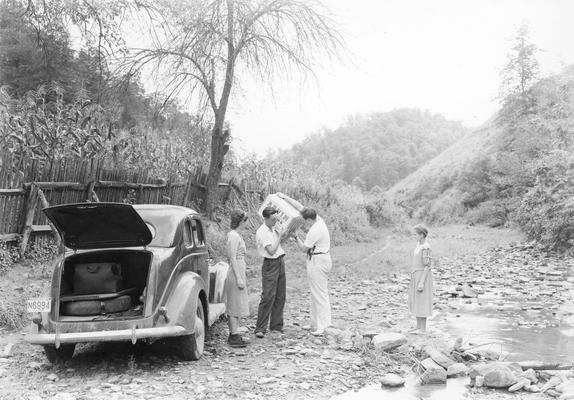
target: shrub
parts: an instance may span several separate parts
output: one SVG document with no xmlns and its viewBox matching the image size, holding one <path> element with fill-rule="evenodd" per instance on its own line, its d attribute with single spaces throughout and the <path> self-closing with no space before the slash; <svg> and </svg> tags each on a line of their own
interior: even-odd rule
<svg viewBox="0 0 574 400">
<path fill-rule="evenodd" d="M 18 250 L 17 247 L 9 243 L 0 240 L 0 275 L 6 273 L 19 258 Z"/>
<path fill-rule="evenodd" d="M 393 225 L 402 220 L 403 214 L 396 206 L 385 197 L 383 193 L 379 193 L 376 189 L 375 191 L 371 190 L 369 194 L 365 196 L 365 210 L 367 214 L 369 223 L 371 226 L 379 228 Z"/>
<path fill-rule="evenodd" d="M 24 262 L 35 265 L 38 267 L 41 265 L 41 269 L 39 269 L 40 275 L 44 277 L 49 277 L 52 272 L 52 262 L 54 258 L 58 253 L 58 249 L 53 239 L 49 238 L 43 238 L 40 240 L 37 238 L 30 246 L 24 255 Z"/>
<path fill-rule="evenodd" d="M 546 157 L 537 162 L 534 167 L 537 178 L 535 186 L 527 192 L 513 216 L 529 238 L 538 241 L 546 248 L 552 250 L 564 251 L 574 246 L 574 154 L 569 151 L 553 151 Z"/>
<path fill-rule="evenodd" d="M 414 216 L 418 220 L 423 220 L 429 223 L 434 224 L 448 223 L 456 221 L 460 219 L 464 213 L 465 209 L 461 201 L 461 193 L 456 189 L 450 188 L 441 196 L 434 200 L 428 200 L 424 206 L 418 209 Z"/>
<path fill-rule="evenodd" d="M 501 200 L 488 200 L 469 210 L 466 215 L 468 222 L 475 224 L 485 224 L 491 227 L 495 227 L 505 225 L 508 220 L 510 211 L 508 205 L 509 201 Z"/>
<path fill-rule="evenodd" d="M 16 329 L 22 327 L 24 324 L 24 317 L 26 314 L 22 305 L 25 301 L 18 301 L 19 299 L 15 299 L 4 299 L 0 301 L 0 327 L 4 327 L 10 329 Z"/>
</svg>

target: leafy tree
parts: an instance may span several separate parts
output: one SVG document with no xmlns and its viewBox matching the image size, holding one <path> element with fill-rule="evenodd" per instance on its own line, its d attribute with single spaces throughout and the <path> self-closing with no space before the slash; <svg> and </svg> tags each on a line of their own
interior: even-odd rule
<svg viewBox="0 0 574 400">
<path fill-rule="evenodd" d="M 153 65 L 158 73 L 170 75 L 166 87 L 173 95 L 186 90 L 190 97 L 196 96 L 201 106 L 209 110 L 212 121 L 210 163 L 207 182 L 207 213 L 212 216 L 215 204 L 215 191 L 220 178 L 225 156 L 229 149 L 230 131 L 226 124 L 226 116 L 232 90 L 236 86 L 240 73 L 244 71 L 268 81 L 276 75 L 288 76 L 293 68 L 305 74 L 311 73 L 321 55 L 336 56 L 342 47 L 342 41 L 327 14 L 317 3 L 303 0 L 219 0 L 207 1 L 195 0 L 174 2 L 165 0 L 157 4 L 163 19 L 161 23 L 164 28 L 153 48 L 141 49 L 134 54 L 132 68 L 137 69 L 149 64 Z"/>
<path fill-rule="evenodd" d="M 574 249 L 574 157 L 572 151 L 554 150 L 542 159 L 533 162 L 533 168 L 536 175 L 536 183 L 523 198 L 514 216 L 517 221 L 530 239 L 536 240 L 547 248 L 561 251 Z"/>
<path fill-rule="evenodd" d="M 65 87 L 67 92 L 71 92 L 71 83 L 69 79 L 72 72 L 70 67 L 74 55 L 70 47 L 70 40 L 67 30 L 57 25 L 51 24 L 44 26 L 31 20 L 22 5 L 18 1 L 0 0 L 0 86 L 6 85 L 10 87 L 11 92 L 17 96 L 23 96 L 27 91 L 36 89 L 42 84 L 57 81 L 61 82 Z"/>
<path fill-rule="evenodd" d="M 530 42 L 530 30 L 528 24 L 522 24 L 519 28 L 513 40 L 514 44 L 508 55 L 508 62 L 501 72 L 501 83 L 499 91 L 499 96 L 505 104 L 511 103 L 522 114 L 528 111 L 530 97 L 529 90 L 532 86 L 539 78 L 539 64 L 535 54 L 541 50 L 536 45 Z"/>
</svg>

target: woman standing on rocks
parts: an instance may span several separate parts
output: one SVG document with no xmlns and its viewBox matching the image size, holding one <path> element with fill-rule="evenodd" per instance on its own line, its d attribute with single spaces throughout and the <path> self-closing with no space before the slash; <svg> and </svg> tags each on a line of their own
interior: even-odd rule
<svg viewBox="0 0 574 400">
<path fill-rule="evenodd" d="M 245 260 L 246 246 L 244 241 L 238 232 L 244 224 L 247 219 L 246 215 L 243 211 L 237 210 L 233 210 L 230 216 L 230 231 L 227 236 L 227 252 L 230 268 L 225 282 L 224 293 L 224 301 L 226 305 L 226 311 L 228 318 L 229 333 L 228 344 L 233 347 L 245 347 L 247 344 L 238 332 L 241 318 L 249 315 L 248 293 L 246 285 L 246 265 Z"/>
<path fill-rule="evenodd" d="M 432 301 L 433 287 L 431 267 L 431 249 L 426 239 L 428 235 L 428 229 L 421 224 L 414 226 L 414 231 L 417 237 L 417 244 L 414 251 L 413 260 L 411 270 L 411 277 L 408 294 L 408 301 L 409 311 L 416 317 L 417 325 L 413 332 L 419 331 L 426 332 L 426 319 L 432 315 Z"/>
</svg>

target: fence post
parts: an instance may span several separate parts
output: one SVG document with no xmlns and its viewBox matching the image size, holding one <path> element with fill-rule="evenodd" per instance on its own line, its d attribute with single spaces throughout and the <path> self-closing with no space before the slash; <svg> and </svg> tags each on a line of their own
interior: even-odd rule
<svg viewBox="0 0 574 400">
<path fill-rule="evenodd" d="M 87 187 L 87 191 L 86 195 L 87 201 L 100 202 L 99 198 L 95 192 L 95 186 L 96 182 L 95 180 L 91 180 L 88 185 Z"/>
<path fill-rule="evenodd" d="M 38 198 L 38 188 L 35 184 L 31 184 L 26 205 L 26 213 L 24 230 L 22 235 L 22 239 L 20 245 L 20 256 L 23 257 L 26 250 L 29 239 L 32 231 L 32 227 L 36 210 Z"/>
<path fill-rule="evenodd" d="M 61 246 L 62 242 L 59 233 L 51 221 L 51 220 L 48 219 L 48 223 L 52 229 L 54 236 L 57 248 L 61 251 L 64 249 Z M 38 196 L 43 208 L 46 208 L 50 206 L 50 205 L 41 189 L 38 189 Z"/>
<path fill-rule="evenodd" d="M 192 177 L 192 173 L 188 173 L 188 176 L 186 188 L 185 192 L 182 206 L 185 206 L 185 208 L 188 204 L 188 200 L 191 188 Z"/>
</svg>

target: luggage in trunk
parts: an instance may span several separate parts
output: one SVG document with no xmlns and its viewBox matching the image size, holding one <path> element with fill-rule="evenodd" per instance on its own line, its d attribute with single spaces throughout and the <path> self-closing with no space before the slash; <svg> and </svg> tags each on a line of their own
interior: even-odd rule
<svg viewBox="0 0 574 400">
<path fill-rule="evenodd" d="M 88 253 L 72 256 L 67 259 L 63 270 L 60 294 L 60 316 L 82 316 L 91 317 L 101 315 L 117 314 L 120 316 L 131 309 L 137 314 L 141 314 L 144 299 L 140 298 L 146 285 L 149 272 L 150 253 L 146 251 L 111 251 Z"/>
<path fill-rule="evenodd" d="M 121 264 L 114 262 L 104 262 L 102 263 L 93 263 L 77 264 L 74 269 L 73 284 L 73 293 L 78 295 L 106 293 L 114 293 L 123 290 L 123 279 L 121 275 Z"/>
<path fill-rule="evenodd" d="M 82 316 L 105 315 L 105 314 L 123 312 L 129 310 L 132 306 L 132 300 L 130 295 L 124 295 L 113 298 L 98 300 L 79 300 L 67 302 L 63 302 L 62 305 L 61 310 L 63 314 L 71 316 Z"/>
</svg>

